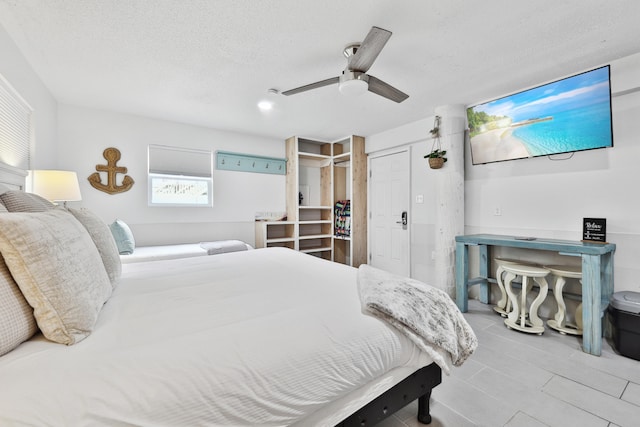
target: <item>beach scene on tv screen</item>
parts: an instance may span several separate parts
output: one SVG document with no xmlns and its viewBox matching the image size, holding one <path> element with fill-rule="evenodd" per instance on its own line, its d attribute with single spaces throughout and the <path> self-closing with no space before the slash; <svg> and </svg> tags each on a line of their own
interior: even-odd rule
<svg viewBox="0 0 640 427">
<path fill-rule="evenodd" d="M 476 164 L 578 151 L 612 146 L 609 74 L 609 67 L 594 70 L 472 107 L 467 109 L 467 113 L 469 125 L 472 162 Z"/>
</svg>

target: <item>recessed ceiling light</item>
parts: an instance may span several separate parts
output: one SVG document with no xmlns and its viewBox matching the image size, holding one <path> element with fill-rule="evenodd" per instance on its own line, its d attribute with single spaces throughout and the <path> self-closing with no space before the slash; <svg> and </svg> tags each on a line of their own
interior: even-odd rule
<svg viewBox="0 0 640 427">
<path fill-rule="evenodd" d="M 260 100 L 262 101 L 258 102 L 258 108 L 262 111 L 268 111 L 272 109 L 273 107 L 273 102 L 268 100 Z"/>
<path fill-rule="evenodd" d="M 258 102 L 258 107 L 261 111 L 266 112 L 272 110 L 274 106 L 274 102 L 271 98 L 275 95 L 276 95 L 280 94 L 278 90 L 273 88 L 269 88 L 267 92 L 268 92 L 268 99 L 263 99 Z"/>
</svg>

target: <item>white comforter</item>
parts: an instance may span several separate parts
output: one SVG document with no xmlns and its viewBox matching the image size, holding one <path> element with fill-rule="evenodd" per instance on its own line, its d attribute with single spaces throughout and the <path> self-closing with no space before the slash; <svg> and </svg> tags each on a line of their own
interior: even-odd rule
<svg viewBox="0 0 640 427">
<path fill-rule="evenodd" d="M 123 279 L 104 307 L 93 334 L 79 344 L 68 347 L 36 337 L 0 359 L 0 425 L 45 425 L 68 426 L 123 425 L 165 426 L 210 425 L 319 425 L 333 425 L 349 414 L 322 408 L 334 401 L 357 394 L 367 384 L 398 369 L 414 370 L 431 362 L 411 341 L 381 320 L 361 313 L 356 283 L 357 269 L 317 259 L 288 249 L 272 248 L 211 256 L 123 265 Z"/>
</svg>

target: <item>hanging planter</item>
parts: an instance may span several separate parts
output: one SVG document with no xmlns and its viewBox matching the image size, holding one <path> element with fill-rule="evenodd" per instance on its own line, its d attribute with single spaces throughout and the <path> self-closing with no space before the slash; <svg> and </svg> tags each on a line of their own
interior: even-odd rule
<svg viewBox="0 0 640 427">
<path fill-rule="evenodd" d="M 428 159 L 429 165 L 431 169 L 439 169 L 443 166 L 446 159 L 441 157 L 434 157 Z"/>
<path fill-rule="evenodd" d="M 434 121 L 434 127 L 429 131 L 432 137 L 433 141 L 432 143 L 431 152 L 424 156 L 424 158 L 427 158 L 429 163 L 430 168 L 434 169 L 438 169 L 442 168 L 447 159 L 445 156 L 446 154 L 446 150 L 442 150 L 441 146 L 440 135 L 440 116 L 435 116 Z"/>
</svg>

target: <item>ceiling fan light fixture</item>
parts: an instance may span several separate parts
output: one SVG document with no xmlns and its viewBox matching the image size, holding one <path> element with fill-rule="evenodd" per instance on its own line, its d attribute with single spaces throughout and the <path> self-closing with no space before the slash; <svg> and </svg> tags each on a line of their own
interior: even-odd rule
<svg viewBox="0 0 640 427">
<path fill-rule="evenodd" d="M 368 91 L 368 77 L 366 74 L 359 72 L 345 71 L 340 79 L 339 90 L 342 94 L 349 96 L 355 96 L 360 95 Z"/>
<path fill-rule="evenodd" d="M 342 51 L 347 59 L 347 66 L 340 76 L 329 78 L 282 92 L 283 95 L 288 96 L 338 83 L 339 92 L 352 96 L 364 93 L 368 91 L 397 103 L 404 102 L 408 95 L 376 77 L 366 74 L 392 35 L 390 31 L 373 26 L 362 43 L 357 43 L 349 45 Z"/>
</svg>

